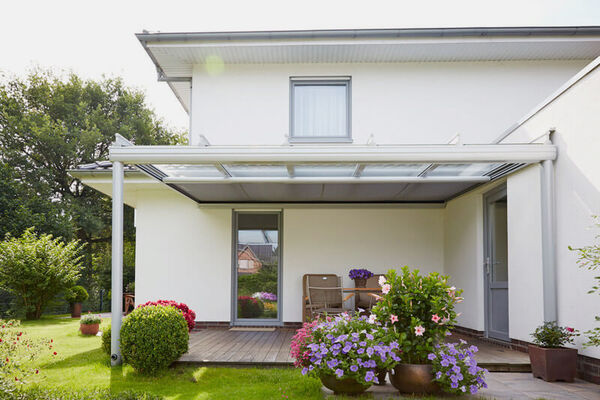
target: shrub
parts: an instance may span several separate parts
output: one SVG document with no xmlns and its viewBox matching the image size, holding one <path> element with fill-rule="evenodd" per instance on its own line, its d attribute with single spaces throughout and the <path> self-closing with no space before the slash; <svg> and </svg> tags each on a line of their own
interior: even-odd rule
<svg viewBox="0 0 600 400">
<path fill-rule="evenodd" d="M 138 306 L 138 308 L 149 306 L 171 306 L 176 308 L 180 310 L 183 315 L 188 327 L 188 331 L 191 332 L 195 326 L 195 320 L 196 316 L 195 312 L 188 307 L 185 303 L 178 303 L 174 301 L 170 300 L 159 300 L 157 301 L 150 301 Z"/>
<path fill-rule="evenodd" d="M 441 276 L 435 272 L 425 276 L 420 275 L 418 270 L 411 271 L 406 265 L 399 274 L 391 270 L 383 277 L 379 278 L 382 289 L 382 298 L 373 308 L 372 312 L 377 321 L 393 329 L 397 332 L 400 345 L 403 352 L 403 359 L 408 363 L 415 363 L 424 364 L 428 363 L 427 356 L 434 350 L 434 346 L 441 341 L 454 325 L 457 315 L 454 309 L 454 304 L 463 300 L 459 295 L 463 292 L 447 285 L 448 276 Z"/>
<path fill-rule="evenodd" d="M 480 388 L 487 388 L 484 378 L 487 370 L 478 366 L 474 355 L 479 349 L 475 346 L 471 346 L 467 347 L 467 342 L 461 339 L 459 343 L 446 343 L 436 345 L 434 352 L 431 353 L 427 356 L 432 363 L 436 381 L 443 391 L 452 394 L 462 394 L 468 392 L 473 395 L 477 393 Z"/>
<path fill-rule="evenodd" d="M 242 318 L 255 318 L 261 316 L 264 310 L 264 305 L 262 301 L 256 298 L 248 296 L 238 296 L 238 315 Z"/>
<path fill-rule="evenodd" d="M 0 319 L 0 354 L 2 358 L 0 361 L 0 383 L 5 382 L 24 383 L 28 377 L 39 373 L 39 370 L 32 367 L 30 363 L 43 353 L 49 352 L 52 345 L 52 341 L 44 338 L 32 338 L 28 336 L 27 332 L 22 330 L 20 326 L 20 322 L 16 320 L 4 320 Z"/>
<path fill-rule="evenodd" d="M 135 293 L 135 282 L 132 281 L 127 284 L 125 290 L 126 293 Z"/>
<path fill-rule="evenodd" d="M 0 243 L 0 289 L 4 289 L 18 297 L 24 306 L 27 319 L 39 319 L 48 303 L 59 293 L 73 285 L 80 275 L 83 245 L 76 241 L 65 243 L 58 238 L 54 238 L 50 235 L 43 235 L 37 236 L 31 228 L 24 232 L 22 236 L 18 238 L 7 236 L 6 240 Z"/>
<path fill-rule="evenodd" d="M 188 349 L 189 334 L 186 322 L 180 310 L 171 306 L 152 305 L 137 308 L 124 319 L 120 334 L 121 349 L 123 360 L 139 372 L 147 374 L 153 374 L 167 367 L 182 356 Z"/>
<path fill-rule="evenodd" d="M 325 321 L 319 322 L 312 330 L 312 336 L 306 338 L 306 351 L 301 356 L 305 361 L 301 362 L 303 375 L 309 374 L 316 377 L 323 375 L 334 375 L 338 378 L 351 378 L 368 387 L 373 383 L 378 383 L 377 374 L 379 370 L 386 370 L 393 369 L 400 360 L 398 342 L 394 340 L 394 336 L 389 334 L 387 329 L 370 322 L 365 316 L 350 317 L 347 313 L 332 318 L 328 317 Z"/>
<path fill-rule="evenodd" d="M 89 298 L 89 294 L 84 287 L 77 285 L 65 291 L 64 297 L 67 302 L 71 304 L 77 303 L 81 303 L 85 301 Z"/>
<path fill-rule="evenodd" d="M 88 313 L 89 314 L 84 315 L 80 320 L 80 324 L 84 325 L 99 324 L 102 322 L 101 316 Z"/>
<path fill-rule="evenodd" d="M 110 356 L 111 354 L 111 325 L 108 325 L 108 326 L 102 329 L 101 343 L 101 347 L 104 352 L 108 355 Z"/>
<path fill-rule="evenodd" d="M 565 344 L 569 343 L 573 343 L 574 337 L 579 336 L 578 331 L 572 328 L 558 326 L 554 320 L 550 322 L 546 322 L 542 325 L 536 328 L 536 330 L 530 335 L 534 338 L 533 342 L 540 347 L 551 348 L 556 348 L 561 347 Z"/>
</svg>

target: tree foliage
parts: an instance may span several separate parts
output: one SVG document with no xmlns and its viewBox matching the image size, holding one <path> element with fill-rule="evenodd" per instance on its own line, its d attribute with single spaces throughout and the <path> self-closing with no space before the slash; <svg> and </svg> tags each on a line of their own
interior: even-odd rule
<svg viewBox="0 0 600 400">
<path fill-rule="evenodd" d="M 0 288 L 10 292 L 19 298 L 25 309 L 27 319 L 39 319 L 45 307 L 57 294 L 70 287 L 76 282 L 80 275 L 83 245 L 79 241 L 75 240 L 66 243 L 48 234 L 36 235 L 32 229 L 27 229 L 20 238 L 8 237 L 0 244 Z"/>
</svg>

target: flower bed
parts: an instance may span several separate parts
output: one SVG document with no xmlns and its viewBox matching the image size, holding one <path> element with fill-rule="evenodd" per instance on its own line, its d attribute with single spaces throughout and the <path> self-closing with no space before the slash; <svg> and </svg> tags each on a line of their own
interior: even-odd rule
<svg viewBox="0 0 600 400">
<path fill-rule="evenodd" d="M 138 306 L 137 309 L 142 307 L 159 305 L 160 306 L 173 306 L 181 311 L 186 321 L 188 327 L 188 331 L 191 332 L 195 326 L 195 320 L 196 316 L 195 312 L 188 307 L 185 303 L 180 303 L 170 300 L 160 300 L 156 301 L 150 301 Z"/>
</svg>

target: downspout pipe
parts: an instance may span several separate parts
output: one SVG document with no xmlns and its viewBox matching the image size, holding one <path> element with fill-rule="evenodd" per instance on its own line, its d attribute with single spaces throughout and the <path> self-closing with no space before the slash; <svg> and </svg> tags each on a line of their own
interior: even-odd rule
<svg viewBox="0 0 600 400">
<path fill-rule="evenodd" d="M 545 160 L 541 162 L 541 191 L 542 225 L 542 248 L 543 280 L 543 316 L 545 322 L 558 321 L 557 301 L 556 244 L 555 205 L 555 179 L 554 162 L 551 160 Z M 555 130 L 550 130 L 547 143 L 551 144 L 550 136 Z"/>
</svg>

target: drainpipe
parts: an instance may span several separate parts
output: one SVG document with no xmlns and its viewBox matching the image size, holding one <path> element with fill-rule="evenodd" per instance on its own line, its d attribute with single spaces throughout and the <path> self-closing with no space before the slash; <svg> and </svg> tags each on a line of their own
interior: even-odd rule
<svg viewBox="0 0 600 400">
<path fill-rule="evenodd" d="M 123 295 L 123 276 L 122 272 L 123 268 L 123 190 L 124 172 L 123 163 L 118 161 L 113 161 L 112 166 L 112 236 L 112 269 L 111 273 L 112 287 L 111 312 L 111 366 L 121 365 L 122 361 L 120 347 L 120 332 L 122 319 Z"/>
<path fill-rule="evenodd" d="M 542 219 L 542 251 L 543 273 L 543 316 L 545 322 L 554 321 L 558 321 L 557 308 L 556 259 L 555 250 L 556 246 L 555 223 L 555 215 L 554 164 L 552 160 L 543 160 L 541 166 L 541 197 Z M 552 144 L 551 139 L 551 134 L 555 132 L 552 128 L 548 134 L 548 139 L 546 144 Z"/>
</svg>

